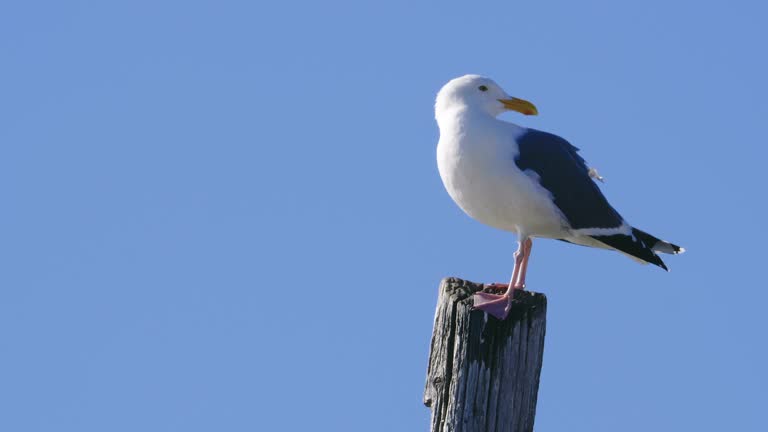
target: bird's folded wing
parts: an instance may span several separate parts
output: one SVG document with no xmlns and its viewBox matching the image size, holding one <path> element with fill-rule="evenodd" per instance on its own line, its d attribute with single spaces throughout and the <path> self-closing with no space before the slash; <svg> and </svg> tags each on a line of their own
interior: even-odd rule
<svg viewBox="0 0 768 432">
<path fill-rule="evenodd" d="M 608 202 L 589 174 L 589 169 L 584 160 L 578 153 L 578 149 L 562 138 L 556 135 L 532 129 L 528 130 L 516 139 L 519 147 L 519 154 L 515 162 L 522 171 L 530 170 L 536 173 L 542 186 L 551 193 L 555 204 L 564 215 L 572 230 L 583 230 L 584 235 L 608 235 L 629 232 L 629 227 L 618 213 Z"/>
</svg>

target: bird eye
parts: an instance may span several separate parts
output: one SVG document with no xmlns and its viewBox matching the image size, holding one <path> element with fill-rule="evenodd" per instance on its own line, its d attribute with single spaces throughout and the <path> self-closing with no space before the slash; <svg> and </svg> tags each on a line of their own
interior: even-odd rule
<svg viewBox="0 0 768 432">
<path fill-rule="evenodd" d="M 479 90 L 484 92 L 488 90 L 488 87 L 484 85 L 482 85 L 478 87 Z"/>
</svg>

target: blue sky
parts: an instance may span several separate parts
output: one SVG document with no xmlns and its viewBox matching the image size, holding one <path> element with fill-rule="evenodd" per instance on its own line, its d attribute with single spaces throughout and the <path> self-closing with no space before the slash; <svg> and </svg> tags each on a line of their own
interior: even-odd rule
<svg viewBox="0 0 768 432">
<path fill-rule="evenodd" d="M 504 118 L 565 136 L 607 178 L 603 191 L 622 214 L 638 227 L 687 247 L 687 254 L 667 259 L 671 273 L 636 264 L 622 256 L 545 240 L 536 242 L 528 274 L 528 288 L 548 294 L 550 307 L 536 431 L 763 431 L 768 390 L 764 272 L 765 182 L 760 180 L 767 159 L 765 121 L 768 116 L 765 5 L 755 1 L 648 1 L 630 5 L 607 1 L 487 2 L 330 2 L 88 2 L 5 2 L 0 8 L 2 75 L 0 82 L 0 191 L 4 205 L 0 217 L 0 429 L 11 431 L 360 431 L 427 430 L 429 411 L 420 403 L 439 279 L 452 275 L 478 281 L 506 281 L 512 269 L 513 235 L 488 228 L 464 216 L 443 190 L 435 164 L 434 96 L 445 81 L 470 72 L 492 76 L 513 95 L 534 101 L 541 116 Z"/>
</svg>

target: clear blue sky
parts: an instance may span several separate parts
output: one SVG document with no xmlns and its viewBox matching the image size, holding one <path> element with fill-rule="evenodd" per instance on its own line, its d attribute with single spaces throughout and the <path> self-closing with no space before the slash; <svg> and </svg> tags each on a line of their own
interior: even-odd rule
<svg viewBox="0 0 768 432">
<path fill-rule="evenodd" d="M 0 189 L 3 205 L 0 214 L 0 431 L 426 431 L 430 412 L 420 403 L 439 279 L 451 275 L 478 281 L 507 281 L 511 270 L 515 236 L 480 225 L 460 212 L 442 188 L 435 162 L 434 96 L 445 81 L 470 72 L 492 76 L 513 95 L 534 101 L 541 116 L 504 118 L 565 136 L 605 178 L 604 193 L 633 224 L 688 248 L 686 255 L 668 258 L 670 273 L 605 252 L 549 241 L 536 242 L 528 275 L 528 288 L 548 294 L 550 310 L 536 431 L 765 431 L 768 399 L 767 286 L 764 280 L 768 95 L 766 7 L 759 1 L 647 1 L 629 5 L 610 1 L 480 2 L 332 1 L 317 2 L 145 1 L 4 2 L 0 9 Z"/>
</svg>

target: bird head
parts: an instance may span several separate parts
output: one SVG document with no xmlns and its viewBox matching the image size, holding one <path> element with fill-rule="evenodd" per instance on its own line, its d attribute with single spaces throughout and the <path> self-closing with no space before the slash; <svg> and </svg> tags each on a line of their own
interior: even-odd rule
<svg viewBox="0 0 768 432">
<path fill-rule="evenodd" d="M 437 117 L 443 112 L 465 107 L 470 109 L 479 110 L 495 117 L 504 112 L 510 110 L 527 115 L 534 115 L 538 114 L 536 107 L 531 103 L 525 100 L 513 97 L 506 93 L 496 82 L 489 78 L 477 75 L 466 75 L 454 79 L 445 84 L 438 93 L 435 108 Z"/>
</svg>

